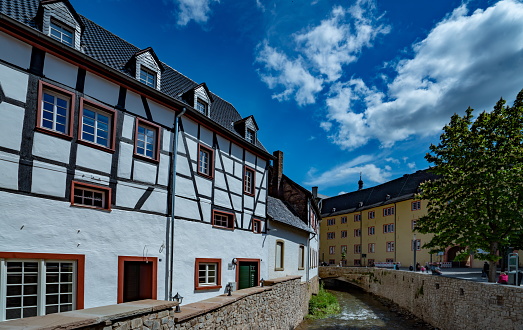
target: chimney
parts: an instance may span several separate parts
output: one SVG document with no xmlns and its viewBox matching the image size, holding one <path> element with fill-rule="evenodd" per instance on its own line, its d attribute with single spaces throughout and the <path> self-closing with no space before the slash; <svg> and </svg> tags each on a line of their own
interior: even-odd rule
<svg viewBox="0 0 523 330">
<path fill-rule="evenodd" d="M 361 171 L 360 174 L 360 178 L 358 182 L 358 190 L 364 189 L 363 188 L 363 182 L 361 176 Z"/>
<path fill-rule="evenodd" d="M 280 196 L 281 191 L 281 182 L 283 174 L 283 152 L 278 150 L 273 152 L 273 156 L 277 159 L 274 160 L 274 172 L 275 180 L 274 182 L 276 186 L 275 187 L 274 191 L 277 196 Z"/>
<path fill-rule="evenodd" d="M 315 200 L 316 198 L 317 200 L 318 194 L 318 187 L 316 186 L 314 187 L 312 187 L 312 194 Z"/>
</svg>

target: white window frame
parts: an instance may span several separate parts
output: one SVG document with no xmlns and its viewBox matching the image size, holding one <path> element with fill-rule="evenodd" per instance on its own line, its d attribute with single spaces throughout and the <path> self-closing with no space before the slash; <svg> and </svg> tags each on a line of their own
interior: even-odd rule
<svg viewBox="0 0 523 330">
<path fill-rule="evenodd" d="M 51 19 L 49 23 L 50 23 L 49 28 L 49 36 L 54 39 L 68 46 L 73 47 L 75 46 L 75 33 L 74 28 L 71 27 L 67 25 L 57 21 L 53 19 Z M 64 39 L 64 35 L 65 36 L 71 39 L 70 43 L 65 40 Z M 55 32 L 60 36 L 54 35 L 53 36 L 53 31 L 57 31 Z"/>
<path fill-rule="evenodd" d="M 112 128 L 113 124 L 114 116 L 113 114 L 106 111 L 100 110 L 95 107 L 84 105 L 82 111 L 80 134 L 81 134 L 80 139 L 87 142 L 102 146 L 106 148 L 111 148 L 112 146 L 113 133 Z M 84 131 L 84 126 L 91 126 L 84 123 L 85 117 L 85 110 L 95 113 L 94 124 L 93 128 L 95 133 L 89 133 Z M 99 135 L 99 131 L 103 131 L 103 124 L 99 119 L 100 115 L 108 118 L 107 127 L 107 131 L 106 145 L 98 142 Z M 84 133 L 94 136 L 94 141 L 90 141 L 84 138 Z"/>
<path fill-rule="evenodd" d="M 39 127 L 49 130 L 58 132 L 59 134 L 69 135 L 70 124 L 71 106 L 71 98 L 63 94 L 58 93 L 44 87 L 42 90 L 41 105 L 41 109 Z M 67 104 L 65 110 L 66 114 L 65 119 L 65 131 L 57 130 L 57 119 L 59 116 L 64 117 L 58 114 L 58 108 L 64 108 L 58 106 L 58 99 L 65 101 Z M 44 109 L 44 104 L 50 104 L 53 106 L 52 115 L 53 113 L 53 120 L 44 119 L 44 112 L 52 113 L 51 112 L 52 111 Z M 54 97 L 54 102 L 50 103 L 45 101 L 45 94 L 49 95 Z M 44 121 L 52 121 L 52 127 L 47 127 L 43 125 Z"/>
<path fill-rule="evenodd" d="M 341 231 L 341 238 L 347 238 L 348 234 L 347 236 L 347 232 L 348 231 L 345 230 Z"/>
<path fill-rule="evenodd" d="M 256 134 L 254 130 L 247 128 L 245 137 L 247 141 L 254 144 L 255 140 L 255 134 Z"/>
<path fill-rule="evenodd" d="M 368 233 L 369 237 L 371 235 L 375 235 L 375 226 L 370 226 L 372 227 L 368 227 Z"/>
<path fill-rule="evenodd" d="M 156 72 L 153 71 L 142 65 L 140 65 L 139 77 L 139 81 L 148 86 L 152 88 L 156 89 L 157 83 L 157 76 Z"/>
<path fill-rule="evenodd" d="M 347 223 L 347 217 L 345 216 L 343 217 L 341 217 L 341 222 L 342 224 Z"/>
<path fill-rule="evenodd" d="M 361 229 L 354 229 L 354 237 L 361 237 Z"/>
<path fill-rule="evenodd" d="M 369 211 L 368 214 L 368 219 L 374 219 L 375 217 L 375 211 Z"/>
<path fill-rule="evenodd" d="M 328 226 L 335 225 L 335 219 L 327 219 L 327 224 Z"/>
<path fill-rule="evenodd" d="M 394 252 L 395 250 L 395 246 L 394 241 L 388 241 L 390 242 L 386 242 L 386 252 Z"/>
<path fill-rule="evenodd" d="M 375 243 L 369 243 L 368 246 L 368 253 L 375 253 Z"/>
<path fill-rule="evenodd" d="M 355 214 L 354 217 L 354 222 L 360 222 L 361 220 L 361 214 Z"/>
<path fill-rule="evenodd" d="M 354 244 L 354 253 L 357 254 L 361 254 L 361 244 Z"/>
<path fill-rule="evenodd" d="M 72 307 L 66 311 L 72 310 L 76 310 L 77 282 L 77 264 L 76 260 L 35 259 L 4 258 L 6 259 L 0 259 L 0 321 L 6 321 L 7 305 L 6 301 L 7 295 L 7 286 L 18 286 L 18 284 L 7 284 L 7 262 L 36 262 L 39 268 L 35 274 L 37 277 L 37 285 L 36 294 L 32 294 L 27 296 L 36 296 L 37 302 L 36 307 L 36 316 L 46 315 L 46 307 L 49 307 L 46 301 L 46 297 L 58 295 L 58 304 L 48 304 L 54 306 L 58 306 L 58 314 L 60 311 L 60 306 L 70 305 Z M 72 264 L 72 272 L 64 272 L 71 275 L 71 281 L 61 282 L 61 272 L 57 273 L 59 282 L 54 282 L 58 287 L 58 294 L 50 293 L 46 293 L 47 287 L 47 263 L 68 263 Z M 71 295 L 71 301 L 66 303 L 60 303 L 60 292 L 62 284 L 69 284 L 72 286 L 71 291 L 66 293 Z M 12 298 L 21 297 L 21 302 L 23 305 L 23 291 L 24 285 L 22 282 L 22 295 L 11 295 Z M 23 310 L 21 315 L 23 319 Z M 13 320 L 18 318 L 10 318 Z M 22 276 L 24 277 L 22 269 Z"/>
<path fill-rule="evenodd" d="M 421 208 L 421 201 L 413 201 L 411 204 L 411 210 L 413 211 L 422 209 Z"/>
<path fill-rule="evenodd" d="M 197 97 L 196 106 L 196 110 L 201 113 L 205 115 L 207 115 L 208 111 L 208 104 L 202 100 L 198 98 Z"/>
<path fill-rule="evenodd" d="M 247 167 L 245 167 L 244 172 L 244 193 L 251 196 L 255 194 L 255 170 Z"/>
<path fill-rule="evenodd" d="M 334 255 L 335 253 L 335 246 L 329 246 L 329 253 L 330 255 Z"/>
<path fill-rule="evenodd" d="M 139 121 L 138 121 L 137 125 L 135 143 L 136 143 L 135 154 L 148 158 L 153 159 L 157 158 L 158 134 L 159 130 L 155 127 L 153 127 Z M 148 146 L 152 146 L 152 156 L 147 155 Z M 149 131 L 153 133 L 152 142 L 149 140 L 150 136 L 148 135 Z M 139 144 L 141 142 L 143 143 L 143 147 L 140 147 Z M 140 128 L 144 130 L 144 132 L 140 132 Z M 139 151 L 139 149 L 143 149 L 143 151 Z"/>
<path fill-rule="evenodd" d="M 333 232 L 327 232 L 327 239 L 335 239 L 335 233 Z"/>
<path fill-rule="evenodd" d="M 198 265 L 199 269 L 198 270 L 198 286 L 214 286 L 218 285 L 218 263 L 210 262 L 209 263 L 205 262 L 200 262 Z M 214 270 L 210 270 L 208 266 L 214 266 Z M 214 281 L 210 281 L 209 278 L 211 277 L 214 276 Z M 204 272 L 203 281 L 202 280 L 201 272 L 203 271 Z M 208 275 L 212 272 L 214 272 L 214 275 Z M 202 266 L 204 266 L 203 269 L 202 271 Z"/>
</svg>

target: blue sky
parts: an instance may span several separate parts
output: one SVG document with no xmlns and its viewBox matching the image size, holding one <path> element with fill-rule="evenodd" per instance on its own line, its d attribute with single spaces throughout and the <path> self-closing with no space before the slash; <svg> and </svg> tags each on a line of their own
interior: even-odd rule
<svg viewBox="0 0 523 330">
<path fill-rule="evenodd" d="M 162 61 L 197 82 L 205 82 L 212 91 L 235 106 L 243 117 L 254 115 L 260 128 L 259 137 L 269 152 L 284 151 L 284 173 L 305 187 L 319 186 L 319 193 L 331 196 L 356 190 L 360 171 L 366 188 L 429 167 L 424 157 L 431 143 L 438 143 L 442 128 L 454 113 L 463 113 L 469 105 L 477 110 L 489 110 L 501 96 L 512 103 L 523 82 L 523 2 L 516 0 L 489 1 L 485 0 L 456 1 L 410 0 L 283 1 L 279 0 L 164 0 L 160 1 L 70 0 L 76 11 L 142 49 L 151 46 Z"/>
</svg>

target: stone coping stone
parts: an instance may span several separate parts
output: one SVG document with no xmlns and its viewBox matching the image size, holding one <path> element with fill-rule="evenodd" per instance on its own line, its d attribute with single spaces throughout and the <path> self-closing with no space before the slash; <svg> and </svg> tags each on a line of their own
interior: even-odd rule
<svg viewBox="0 0 523 330">
<path fill-rule="evenodd" d="M 233 291 L 230 296 L 224 294 L 211 298 L 197 302 L 181 306 L 181 312 L 175 313 L 174 320 L 176 324 L 220 308 L 240 300 L 248 296 L 272 290 L 272 285 L 296 279 L 301 279 L 302 276 L 287 276 L 279 278 L 264 281 L 264 287 L 254 287 Z"/>
<path fill-rule="evenodd" d="M 103 322 L 112 321 L 143 314 L 151 313 L 163 310 L 170 309 L 179 304 L 176 302 L 149 299 L 119 304 L 85 309 L 33 317 L 2 322 L 0 322 L 0 329 L 25 329 L 29 330 L 36 329 L 73 329 L 102 323 Z"/>
</svg>

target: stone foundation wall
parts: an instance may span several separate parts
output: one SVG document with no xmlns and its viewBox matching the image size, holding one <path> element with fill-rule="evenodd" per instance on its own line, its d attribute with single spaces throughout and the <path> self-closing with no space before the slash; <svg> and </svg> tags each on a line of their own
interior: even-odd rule
<svg viewBox="0 0 523 330">
<path fill-rule="evenodd" d="M 488 283 L 482 283 L 447 277 L 412 272 L 373 268 L 335 267 L 320 267 L 319 272 L 320 278 L 338 278 L 356 285 L 367 291 L 390 300 L 409 311 L 426 322 L 438 328 L 451 330 L 464 329 L 523 329 L 523 287 L 510 286 Z"/>
<path fill-rule="evenodd" d="M 4 322 L 0 322 L 0 329 L 58 329 L 120 330 L 139 329 L 148 330 L 173 329 L 293 329 L 301 322 L 308 311 L 308 303 L 311 295 L 318 292 L 319 280 L 317 276 L 307 283 L 301 283 L 301 276 L 289 276 L 281 278 L 265 281 L 265 287 L 256 287 L 235 291 L 230 296 L 222 295 L 195 303 L 185 305 L 181 305 L 181 313 L 175 313 L 173 309 L 178 303 L 154 300 L 146 300 L 61 313 Z"/>
</svg>

